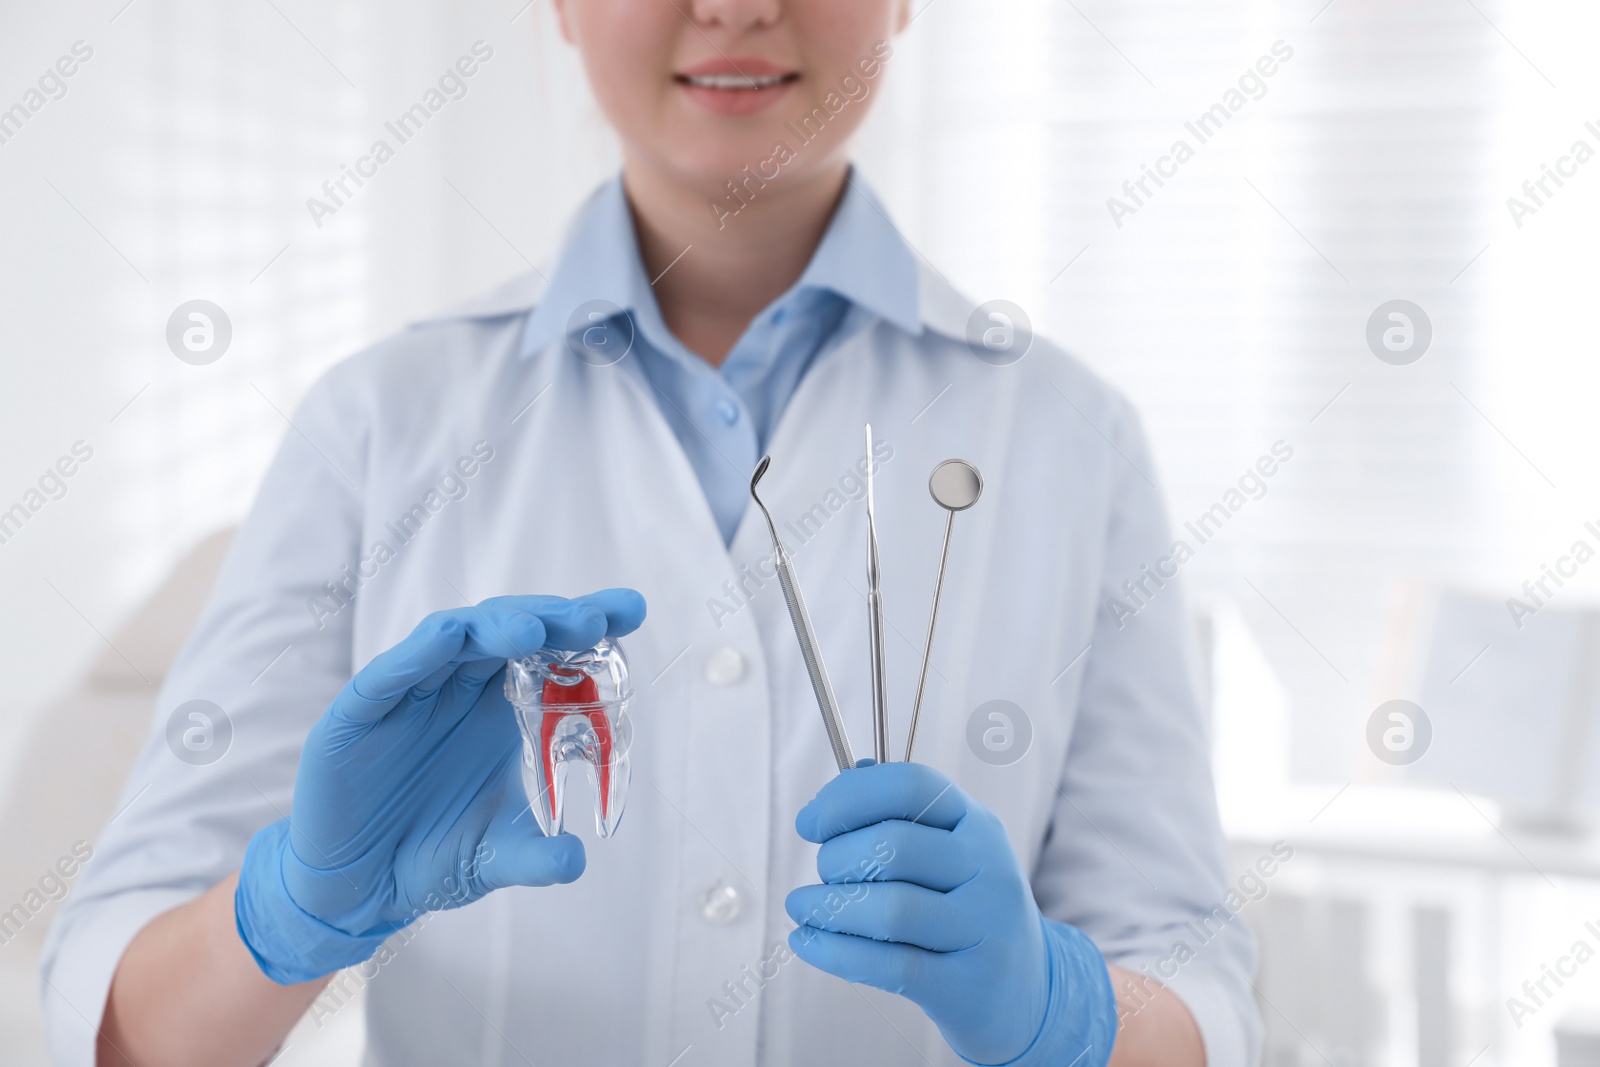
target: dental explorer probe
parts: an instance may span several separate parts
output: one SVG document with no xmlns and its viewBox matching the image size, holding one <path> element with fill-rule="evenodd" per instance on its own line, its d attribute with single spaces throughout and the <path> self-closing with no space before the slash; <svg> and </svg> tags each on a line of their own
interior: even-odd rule
<svg viewBox="0 0 1600 1067">
<path fill-rule="evenodd" d="M 807 670 L 824 722 L 838 767 L 842 771 L 854 768 L 855 761 L 838 706 L 792 564 L 784 548 L 769 511 L 756 493 L 756 485 L 770 466 L 770 454 L 761 458 L 754 471 L 750 483 L 751 496 L 765 517 L 773 541 L 777 574 Z"/>
<path fill-rule="evenodd" d="M 905 761 L 911 761 L 932 647 L 946 563 L 955 513 L 971 507 L 981 496 L 983 485 L 981 474 L 973 464 L 961 459 L 949 459 L 937 465 L 930 476 L 929 491 L 935 501 L 948 512 L 924 653 L 907 738 Z"/>
<path fill-rule="evenodd" d="M 878 542 L 876 531 L 873 482 L 873 440 L 871 423 L 865 426 L 866 470 L 866 504 L 868 539 L 867 573 L 872 707 L 874 718 L 874 755 L 877 763 L 885 763 L 891 760 L 887 700 L 883 609 L 880 585 L 880 568 Z"/>
</svg>

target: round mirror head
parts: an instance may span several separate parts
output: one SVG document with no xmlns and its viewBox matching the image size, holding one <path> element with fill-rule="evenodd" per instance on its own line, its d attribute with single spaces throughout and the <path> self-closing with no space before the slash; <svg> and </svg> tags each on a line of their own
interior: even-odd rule
<svg viewBox="0 0 1600 1067">
<path fill-rule="evenodd" d="M 930 493 L 939 505 L 951 511 L 965 510 L 975 504 L 981 495 L 983 486 L 981 475 L 975 466 L 963 459 L 949 459 L 937 465 L 930 476 L 929 483 Z"/>
</svg>

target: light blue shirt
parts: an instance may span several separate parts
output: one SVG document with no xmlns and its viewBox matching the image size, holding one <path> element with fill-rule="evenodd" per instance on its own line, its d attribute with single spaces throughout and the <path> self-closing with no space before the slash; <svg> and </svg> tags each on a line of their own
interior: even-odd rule
<svg viewBox="0 0 1600 1067">
<path fill-rule="evenodd" d="M 725 542 L 730 544 L 748 501 L 748 480 L 785 406 L 817 357 L 877 320 L 886 320 L 913 336 L 921 334 L 915 256 L 862 180 L 853 173 L 823 238 L 801 278 L 752 320 L 718 369 L 688 349 L 667 329 L 640 256 L 632 218 L 620 176 L 601 186 L 576 217 L 548 290 L 526 324 L 522 352 L 535 354 L 565 331 L 577 345 L 584 330 L 596 326 L 584 314 L 573 330 L 568 327 L 573 314 L 589 301 L 604 301 L 626 312 L 632 323 L 612 317 L 617 333 L 607 341 L 648 381 L 659 406 L 692 464 Z"/>
</svg>

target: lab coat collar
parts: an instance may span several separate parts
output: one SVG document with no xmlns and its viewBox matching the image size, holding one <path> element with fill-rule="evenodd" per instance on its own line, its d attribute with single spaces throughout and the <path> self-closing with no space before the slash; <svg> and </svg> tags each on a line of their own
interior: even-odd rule
<svg viewBox="0 0 1600 1067">
<path fill-rule="evenodd" d="M 521 355 L 530 357 L 567 332 L 569 317 L 586 301 L 601 299 L 631 312 L 646 335 L 665 331 L 638 253 L 630 214 L 620 176 L 601 185 L 577 212 L 555 270 L 534 270 L 517 276 L 491 292 L 425 321 L 484 320 L 530 313 L 522 341 Z M 926 328 L 954 337 L 962 337 L 972 304 L 915 253 L 896 228 L 863 177 L 852 168 L 842 198 L 811 262 L 790 293 L 809 288 L 832 291 L 914 337 Z"/>
<path fill-rule="evenodd" d="M 958 289 L 928 261 L 919 258 L 917 263 L 918 303 L 918 315 L 923 326 L 931 331 L 956 340 L 966 339 L 969 321 L 978 305 Z"/>
<path fill-rule="evenodd" d="M 454 306 L 440 313 L 412 322 L 413 326 L 464 320 L 486 320 L 525 314 L 540 302 L 549 286 L 549 265 L 545 264 L 542 268 L 536 268 L 510 278 L 489 292 Z"/>
</svg>

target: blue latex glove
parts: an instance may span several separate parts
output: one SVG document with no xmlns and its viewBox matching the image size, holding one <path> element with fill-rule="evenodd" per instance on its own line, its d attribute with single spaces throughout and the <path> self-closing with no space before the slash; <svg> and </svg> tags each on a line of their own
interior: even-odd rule
<svg viewBox="0 0 1600 1067">
<path fill-rule="evenodd" d="M 300 760 L 291 815 L 254 835 L 242 863 L 234 905 L 239 934 L 266 975 L 283 985 L 310 980 L 368 959 L 389 936 L 427 912 L 462 906 L 499 887 L 536 886 L 574 881 L 586 867 L 582 841 L 568 833 L 545 838 L 529 810 L 520 775 L 521 738 L 500 681 L 506 660 L 546 647 L 578 650 L 637 629 L 646 614 L 642 596 L 629 589 L 611 589 L 571 600 L 546 596 L 507 596 L 426 617 L 404 641 L 373 659 L 346 685 L 308 735 Z"/>
<path fill-rule="evenodd" d="M 848 981 L 863 983 L 910 998 L 935 1022 L 950 1047 L 970 1063 L 1105 1067 L 1119 1023 L 1110 978 L 1101 952 L 1081 930 L 1043 918 L 998 817 L 929 766 L 904 762 L 861 766 L 838 774 L 797 814 L 796 826 L 801 838 L 821 844 L 816 865 L 824 884 L 801 887 L 787 896 L 786 911 L 799 926 L 788 937 L 793 951 L 808 963 Z"/>
</svg>

